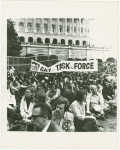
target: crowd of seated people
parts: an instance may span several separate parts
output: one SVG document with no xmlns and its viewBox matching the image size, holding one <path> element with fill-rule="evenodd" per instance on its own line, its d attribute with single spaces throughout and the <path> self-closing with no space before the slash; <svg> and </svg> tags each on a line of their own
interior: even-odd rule
<svg viewBox="0 0 120 150">
<path fill-rule="evenodd" d="M 27 131 L 48 132 L 99 132 L 103 130 L 102 126 L 97 122 L 98 119 L 105 120 L 108 118 L 111 113 L 112 109 L 112 104 L 115 104 L 117 101 L 117 81 L 115 72 L 112 72 L 116 69 L 110 69 L 110 63 L 108 69 L 105 73 L 104 69 L 106 65 L 101 66 L 102 71 L 94 72 L 64 72 L 55 74 L 46 74 L 42 73 L 32 72 L 28 70 L 16 70 L 12 67 L 7 75 L 7 119 L 8 125 L 7 127 L 9 131 L 18 131 L 25 130 L 21 127 L 20 123 L 18 127 L 16 124 L 17 121 L 21 121 L 28 123 L 26 129 Z"/>
</svg>

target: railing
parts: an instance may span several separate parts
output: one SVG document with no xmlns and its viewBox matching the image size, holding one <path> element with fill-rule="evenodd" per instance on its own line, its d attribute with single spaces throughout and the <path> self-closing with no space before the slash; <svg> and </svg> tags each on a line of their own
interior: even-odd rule
<svg viewBox="0 0 120 150">
<path fill-rule="evenodd" d="M 48 58 L 47 56 L 48 59 L 44 59 L 44 57 L 39 57 L 39 59 L 35 57 L 14 57 L 8 56 L 7 59 L 7 70 L 8 70 L 12 67 L 13 67 L 17 70 L 21 69 L 24 70 L 30 68 L 31 63 L 31 59 L 35 60 L 43 64 L 44 65 L 49 67 L 53 65 L 59 61 L 58 59 L 49 59 L 49 56 Z"/>
<path fill-rule="evenodd" d="M 33 59 L 40 62 L 41 63 L 47 66 L 50 66 L 54 64 L 60 60 L 68 60 L 68 58 L 76 59 L 80 59 L 80 60 L 84 59 L 88 60 L 93 59 L 102 59 L 104 62 L 107 58 L 112 57 L 116 59 L 118 58 L 118 53 L 117 49 L 108 49 L 96 47 L 76 47 L 70 46 L 70 47 L 65 45 L 65 47 L 61 47 L 53 45 L 51 46 L 50 47 L 48 46 L 47 48 L 43 49 L 40 47 L 35 49 L 31 48 L 30 51 L 31 54 L 34 54 L 34 51 L 36 51 L 37 57 L 36 56 L 28 57 L 7 57 L 7 69 L 9 70 L 12 66 L 16 68 L 16 69 L 25 68 L 23 69 L 28 68 L 30 67 L 31 59 Z M 41 55 L 38 55 L 39 54 Z M 49 55 L 51 56 L 48 56 Z"/>
</svg>

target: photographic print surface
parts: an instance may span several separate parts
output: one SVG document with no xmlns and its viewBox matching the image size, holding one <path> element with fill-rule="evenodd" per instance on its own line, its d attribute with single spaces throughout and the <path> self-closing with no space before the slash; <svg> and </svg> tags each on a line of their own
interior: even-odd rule
<svg viewBox="0 0 120 150">
<path fill-rule="evenodd" d="M 38 1 L 32 3 L 36 11 L 36 12 L 24 15 L 24 6 L 29 10 L 26 2 L 21 2 L 25 5 L 21 7 L 23 14 L 19 16 L 18 8 L 19 2 L 14 2 L 9 5 L 17 6 L 17 14 L 12 15 L 13 11 L 10 9 L 8 10 L 9 14 L 4 19 L 6 30 L 6 52 L 2 53 L 6 59 L 6 63 L 2 57 L 2 67 L 5 63 L 7 70 L 2 70 L 2 74 L 6 77 L 5 81 L 7 86 L 3 89 L 8 93 L 1 96 L 8 102 L 5 108 L 6 112 L 6 125 L 4 139 L 6 135 L 22 134 L 28 136 L 26 133 L 35 134 L 41 138 L 45 136 L 50 137 L 44 133 L 39 132 L 51 132 L 50 134 L 54 137 L 53 132 L 63 132 L 58 134 L 62 137 L 64 133 L 67 137 L 71 134 L 70 139 L 84 134 L 88 134 L 86 139 L 90 136 L 91 132 L 96 136 L 108 134 L 117 134 L 118 130 L 118 101 L 118 84 L 117 86 L 118 78 L 117 70 L 118 64 L 118 27 L 118 11 L 114 8 L 118 8 L 117 2 L 110 3 L 90 2 L 81 3 L 83 2 L 71 2 L 70 8 L 66 7 L 65 14 L 61 13 L 62 7 L 66 2 L 60 4 L 60 9 L 57 2 L 56 5 L 59 9 L 55 16 L 53 14 L 54 10 L 51 15 L 38 11 L 39 5 L 37 8 Z M 49 2 L 49 5 L 43 2 L 38 3 L 43 5 L 42 11 L 47 9 L 44 8 L 55 8 L 52 2 Z M 68 145 L 64 148 L 83 148 L 83 144 L 81 147 L 71 145 L 68 141 Z M 3 13 L 8 6 L 8 2 L 5 3 Z M 84 13 L 80 10 L 81 6 L 89 10 L 83 9 Z M 102 145 L 105 145 L 106 141 L 105 139 Z M 60 143 L 60 148 L 64 147 Z M 100 13 L 101 8 L 104 12 Z M 95 15 L 91 15 L 91 14 L 98 13 Z M 57 148 L 56 143 L 54 148 Z M 71 7 L 72 3 L 74 7 Z M 75 12 L 72 15 L 71 12 Z M 16 141 L 18 136 L 16 135 Z M 43 146 L 38 148 L 43 148 Z"/>
</svg>

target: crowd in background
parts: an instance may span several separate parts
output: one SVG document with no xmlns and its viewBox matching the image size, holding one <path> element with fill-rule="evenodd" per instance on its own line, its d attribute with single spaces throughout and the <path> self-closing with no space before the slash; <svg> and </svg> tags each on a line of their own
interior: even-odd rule
<svg viewBox="0 0 120 150">
<path fill-rule="evenodd" d="M 12 67 L 8 72 L 7 77 L 7 111 L 8 131 L 28 131 L 51 132 L 98 132 L 103 131 L 102 125 L 98 124 L 97 119 L 106 120 L 111 114 L 113 108 L 116 104 L 117 100 L 117 67 L 116 63 L 102 63 L 99 67 L 99 71 L 93 72 L 67 72 L 46 74 L 38 72 L 32 72 L 28 69 L 24 70 L 16 70 Z"/>
</svg>

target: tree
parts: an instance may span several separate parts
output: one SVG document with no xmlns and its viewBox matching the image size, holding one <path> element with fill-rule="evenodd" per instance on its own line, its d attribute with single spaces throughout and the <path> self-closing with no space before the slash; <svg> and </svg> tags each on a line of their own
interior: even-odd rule
<svg viewBox="0 0 120 150">
<path fill-rule="evenodd" d="M 20 56 L 20 52 L 21 54 L 20 50 L 22 49 L 20 39 L 18 36 L 18 34 L 17 34 L 15 29 L 14 28 L 14 23 L 11 19 L 7 19 L 7 56 Z"/>
<path fill-rule="evenodd" d="M 73 61 L 73 59 L 72 58 L 68 58 L 68 61 Z"/>
<path fill-rule="evenodd" d="M 105 61 L 108 62 L 115 62 L 116 59 L 112 57 L 110 57 Z"/>
<path fill-rule="evenodd" d="M 102 63 L 102 59 L 97 59 L 98 61 L 98 63 Z"/>
</svg>

